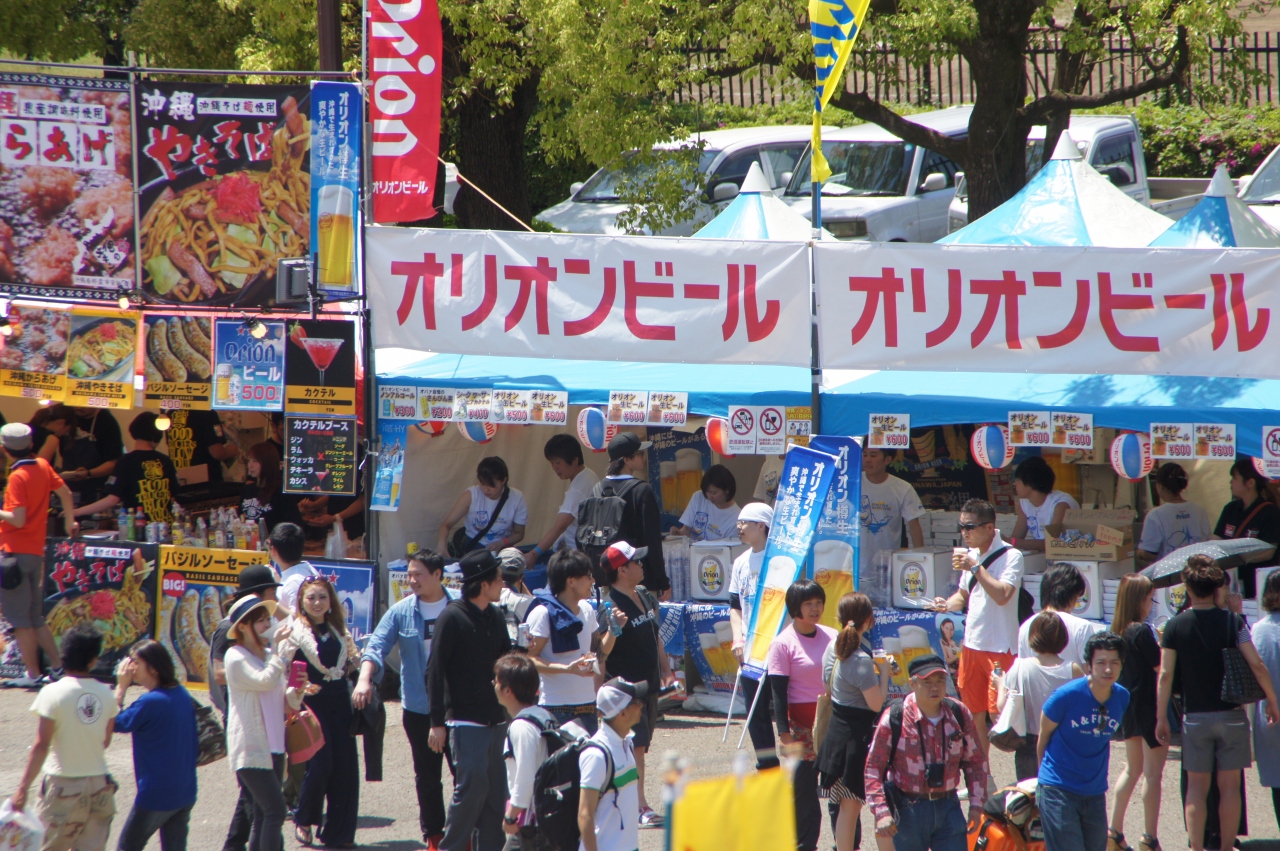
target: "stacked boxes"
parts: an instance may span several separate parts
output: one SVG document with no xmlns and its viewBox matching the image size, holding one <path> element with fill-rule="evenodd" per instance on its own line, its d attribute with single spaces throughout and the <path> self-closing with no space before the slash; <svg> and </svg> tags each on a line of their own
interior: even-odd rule
<svg viewBox="0 0 1280 851">
<path fill-rule="evenodd" d="M 922 547 L 951 547 L 964 546 L 964 542 L 958 530 L 960 512 L 956 511 L 943 511 L 929 510 L 920 519 L 923 537 Z M 1011 534 L 1016 521 L 1016 514 L 997 514 L 996 525 L 1002 536 L 1007 539 Z"/>
</svg>

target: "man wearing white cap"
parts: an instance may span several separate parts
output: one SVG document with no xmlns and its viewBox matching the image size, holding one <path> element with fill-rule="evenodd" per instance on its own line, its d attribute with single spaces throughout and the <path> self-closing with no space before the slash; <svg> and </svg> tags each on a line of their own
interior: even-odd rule
<svg viewBox="0 0 1280 851">
<path fill-rule="evenodd" d="M 764 552 L 773 518 L 773 509 L 765 503 L 750 503 L 742 508 L 737 521 L 738 537 L 750 548 L 738 556 L 734 563 L 728 588 L 730 603 L 729 617 L 733 635 L 732 650 L 740 666 L 744 658 L 747 630 L 750 626 L 757 592 L 757 584 L 763 565 Z M 777 767 L 776 742 L 773 731 L 770 692 L 762 678 L 759 682 L 747 676 L 742 676 L 740 682 L 744 699 L 749 708 L 756 704 L 746 722 L 756 755 L 758 769 Z M 758 704 L 756 695 L 759 690 Z"/>
<path fill-rule="evenodd" d="M 77 535 L 72 493 L 61 477 L 46 460 L 37 456 L 33 446 L 32 430 L 27 424 L 13 423 L 0 427 L 0 443 L 12 463 L 0 515 L 0 546 L 16 561 L 16 565 L 3 568 L 3 583 L 0 587 L 0 608 L 12 625 L 27 672 L 25 676 L 5 681 L 6 686 L 31 688 L 58 679 L 62 672 L 60 654 L 43 616 L 43 572 L 50 495 L 56 493 L 63 506 L 67 535 Z M 44 650 L 52 666 L 50 678 L 42 678 L 39 663 L 39 649 Z"/>
<path fill-rule="evenodd" d="M 596 695 L 596 708 L 603 722 L 589 741 L 596 746 L 584 747 L 579 755 L 580 787 L 578 822 L 581 835 L 579 851 L 634 851 L 638 850 L 639 800 L 640 784 L 631 731 L 640 720 L 651 691 L 646 682 L 633 683 L 619 677 L 606 681 Z"/>
</svg>

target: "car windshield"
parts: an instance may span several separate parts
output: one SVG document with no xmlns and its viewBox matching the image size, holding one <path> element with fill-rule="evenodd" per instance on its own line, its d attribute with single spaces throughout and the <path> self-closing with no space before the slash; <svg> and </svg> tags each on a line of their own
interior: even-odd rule
<svg viewBox="0 0 1280 851">
<path fill-rule="evenodd" d="M 572 200 L 582 202 L 613 201 L 619 200 L 619 188 L 624 181 L 641 180 L 659 167 L 659 163 L 650 160 L 645 162 L 634 162 L 635 152 L 625 155 L 626 161 L 620 169 L 601 169 L 588 179 Z M 703 150 L 700 156 L 698 166 L 700 173 L 705 173 L 720 152 L 716 150 Z M 674 164 L 676 160 L 674 153 L 655 149 L 655 155 L 660 156 L 665 155 L 666 164 Z"/>
<path fill-rule="evenodd" d="M 1258 203 L 1263 202 L 1280 203 L 1280 161 L 1280 157 L 1272 157 L 1266 163 L 1255 175 L 1248 185 L 1247 190 L 1239 197 L 1247 203 Z"/>
<path fill-rule="evenodd" d="M 1028 140 L 1026 151 L 1026 178 L 1028 182 L 1041 168 L 1044 148 L 1044 140 Z M 956 198 L 965 203 L 968 197 L 967 179 L 962 175 L 957 182 L 956 189 Z"/>
<path fill-rule="evenodd" d="M 828 140 L 823 142 L 823 151 L 833 175 L 822 185 L 823 195 L 890 196 L 905 195 L 914 159 L 915 145 L 900 141 L 890 142 L 853 142 Z M 811 194 L 810 181 L 811 147 L 805 153 L 797 167 L 786 192 L 787 196 L 805 196 Z"/>
</svg>

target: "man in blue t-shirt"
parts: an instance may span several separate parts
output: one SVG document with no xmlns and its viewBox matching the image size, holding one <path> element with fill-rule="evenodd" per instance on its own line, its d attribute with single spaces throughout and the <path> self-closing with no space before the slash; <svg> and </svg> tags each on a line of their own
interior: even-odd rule
<svg viewBox="0 0 1280 851">
<path fill-rule="evenodd" d="M 1056 689 L 1043 706 L 1038 744 L 1040 763 L 1037 798 L 1044 832 L 1046 851 L 1104 851 L 1107 846 L 1106 798 L 1111 738 L 1119 726 L 1130 699 L 1127 689 L 1116 684 L 1123 664 L 1123 639 L 1108 631 L 1090 636 L 1083 651 L 1085 676 Z"/>
</svg>

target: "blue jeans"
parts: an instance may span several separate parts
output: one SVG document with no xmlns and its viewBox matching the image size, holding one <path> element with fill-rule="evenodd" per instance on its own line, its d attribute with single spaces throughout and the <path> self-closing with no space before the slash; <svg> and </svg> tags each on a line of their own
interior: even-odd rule
<svg viewBox="0 0 1280 851">
<path fill-rule="evenodd" d="M 1039 784 L 1037 794 L 1037 801 L 1044 833 L 1046 851 L 1106 851 L 1108 826 L 1105 794 L 1091 795 L 1081 795 L 1061 787 Z"/>
<path fill-rule="evenodd" d="M 893 839 L 895 851 L 967 851 L 967 823 L 957 796 L 953 794 L 937 800 L 919 800 L 905 804 Z"/>
</svg>

